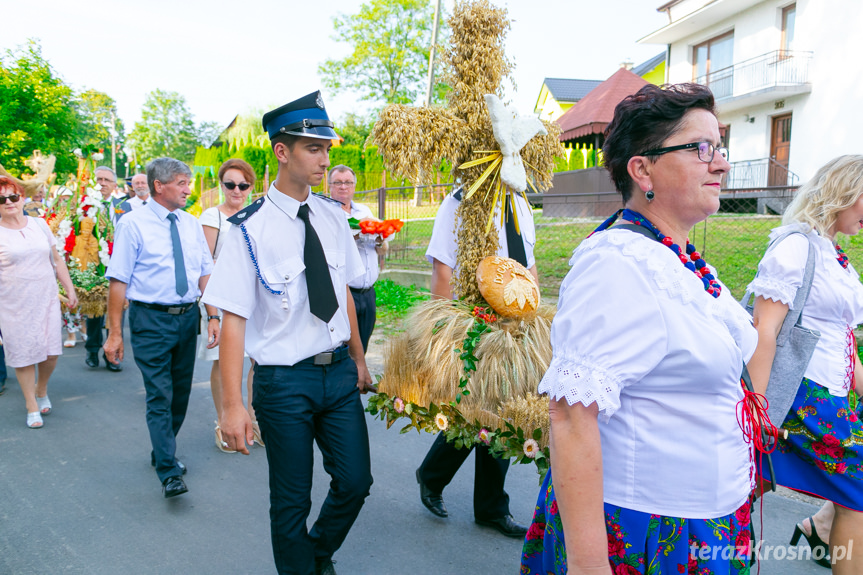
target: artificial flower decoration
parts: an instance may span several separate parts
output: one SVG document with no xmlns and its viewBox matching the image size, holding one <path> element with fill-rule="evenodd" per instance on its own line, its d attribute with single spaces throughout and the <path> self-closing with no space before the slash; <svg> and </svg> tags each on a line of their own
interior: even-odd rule
<svg viewBox="0 0 863 575">
<path fill-rule="evenodd" d="M 537 441 L 533 439 L 529 439 L 524 442 L 523 449 L 524 453 L 527 457 L 532 459 L 536 457 L 537 453 L 540 449 Z"/>
<path fill-rule="evenodd" d="M 404 402 L 401 398 L 397 397 L 393 400 L 393 404 L 394 408 L 397 413 L 403 413 L 405 408 L 405 406 Z"/>
<path fill-rule="evenodd" d="M 449 423 L 448 419 L 443 413 L 438 413 L 435 417 L 435 422 L 437 426 L 441 431 L 445 431 L 448 427 Z"/>
</svg>

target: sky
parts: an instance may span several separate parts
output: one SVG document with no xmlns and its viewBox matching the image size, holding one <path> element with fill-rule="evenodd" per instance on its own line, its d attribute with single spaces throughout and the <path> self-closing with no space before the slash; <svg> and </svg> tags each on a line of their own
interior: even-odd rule
<svg viewBox="0 0 863 575">
<path fill-rule="evenodd" d="M 95 89 L 112 96 L 128 132 L 139 118 L 146 94 L 155 89 L 180 92 L 185 98 L 197 122 L 212 121 L 226 126 L 237 113 L 271 109 L 323 87 L 316 70 L 321 62 L 349 54 L 349 47 L 333 38 L 332 16 L 357 12 L 363 0 L 207 0 L 86 0 L 82 2 L 51 0 L 1 0 L 4 28 L 0 38 L 2 52 L 38 38 L 44 55 L 64 81 L 76 90 Z M 545 77 L 605 80 L 627 59 L 638 65 L 666 49 L 661 45 L 638 45 L 636 40 L 667 24 L 666 16 L 656 11 L 662 0 L 491 0 L 495 5 L 507 8 L 513 24 L 506 41 L 506 54 L 516 65 L 513 76 L 518 91 L 506 90 L 519 114 L 531 114 Z M 337 120 L 349 112 L 367 113 L 369 106 L 354 93 L 334 94 L 324 88 L 324 99 L 330 117 Z M 443 0 L 444 10 L 450 14 L 455 0 Z"/>
</svg>

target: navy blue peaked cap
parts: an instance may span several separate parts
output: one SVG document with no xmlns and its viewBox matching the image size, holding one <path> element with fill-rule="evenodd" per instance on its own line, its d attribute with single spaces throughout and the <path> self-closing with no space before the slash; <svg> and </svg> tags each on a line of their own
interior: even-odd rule
<svg viewBox="0 0 863 575">
<path fill-rule="evenodd" d="M 339 138 L 333 129 L 333 123 L 329 120 L 320 91 L 316 91 L 264 114 L 262 121 L 263 128 L 267 131 L 270 139 L 282 134 L 286 134 L 331 140 Z"/>
</svg>

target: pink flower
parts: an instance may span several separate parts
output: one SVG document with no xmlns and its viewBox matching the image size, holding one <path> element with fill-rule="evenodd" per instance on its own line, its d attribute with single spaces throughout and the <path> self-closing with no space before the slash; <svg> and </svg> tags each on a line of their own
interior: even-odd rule
<svg viewBox="0 0 863 575">
<path fill-rule="evenodd" d="M 553 500 L 551 506 L 550 504 L 549 511 L 550 515 L 557 515 L 559 512 L 558 508 L 557 499 Z"/>
<path fill-rule="evenodd" d="M 526 535 L 526 540 L 533 540 L 542 538 L 545 530 L 545 523 L 532 523 Z"/>
<path fill-rule="evenodd" d="M 393 402 L 393 406 L 396 412 L 399 413 L 403 413 L 405 408 L 405 404 L 403 400 L 401 398 L 397 397 L 396 397 Z"/>
<path fill-rule="evenodd" d="M 486 428 L 482 428 L 479 433 L 478 437 L 484 444 L 488 445 L 490 442 L 490 433 Z"/>
<path fill-rule="evenodd" d="M 607 534 L 608 546 L 608 553 L 610 557 L 612 556 L 625 557 L 626 547 L 625 542 L 616 538 L 611 534 Z"/>
<path fill-rule="evenodd" d="M 746 527 L 750 524 L 751 519 L 749 505 L 747 504 L 739 508 L 735 513 L 735 517 L 738 524 L 741 528 Z"/>
<path fill-rule="evenodd" d="M 841 474 L 845 474 L 847 470 L 847 464 L 843 462 L 841 462 L 836 464 L 836 473 Z"/>
</svg>

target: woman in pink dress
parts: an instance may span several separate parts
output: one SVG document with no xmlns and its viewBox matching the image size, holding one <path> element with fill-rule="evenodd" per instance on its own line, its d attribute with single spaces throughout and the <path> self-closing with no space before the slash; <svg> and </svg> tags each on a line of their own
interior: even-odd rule
<svg viewBox="0 0 863 575">
<path fill-rule="evenodd" d="M 66 264 L 55 248 L 55 239 L 44 220 L 24 215 L 23 209 L 25 198 L 17 181 L 0 176 L 0 325 L 7 364 L 14 368 L 26 402 L 28 427 L 35 429 L 43 427 L 42 415 L 50 414 L 52 408 L 47 392 L 47 383 L 56 366 L 57 358 L 62 353 L 60 304 L 58 296 L 57 278 L 61 282 L 68 295 L 70 309 L 77 307 L 78 302 Z"/>
</svg>

